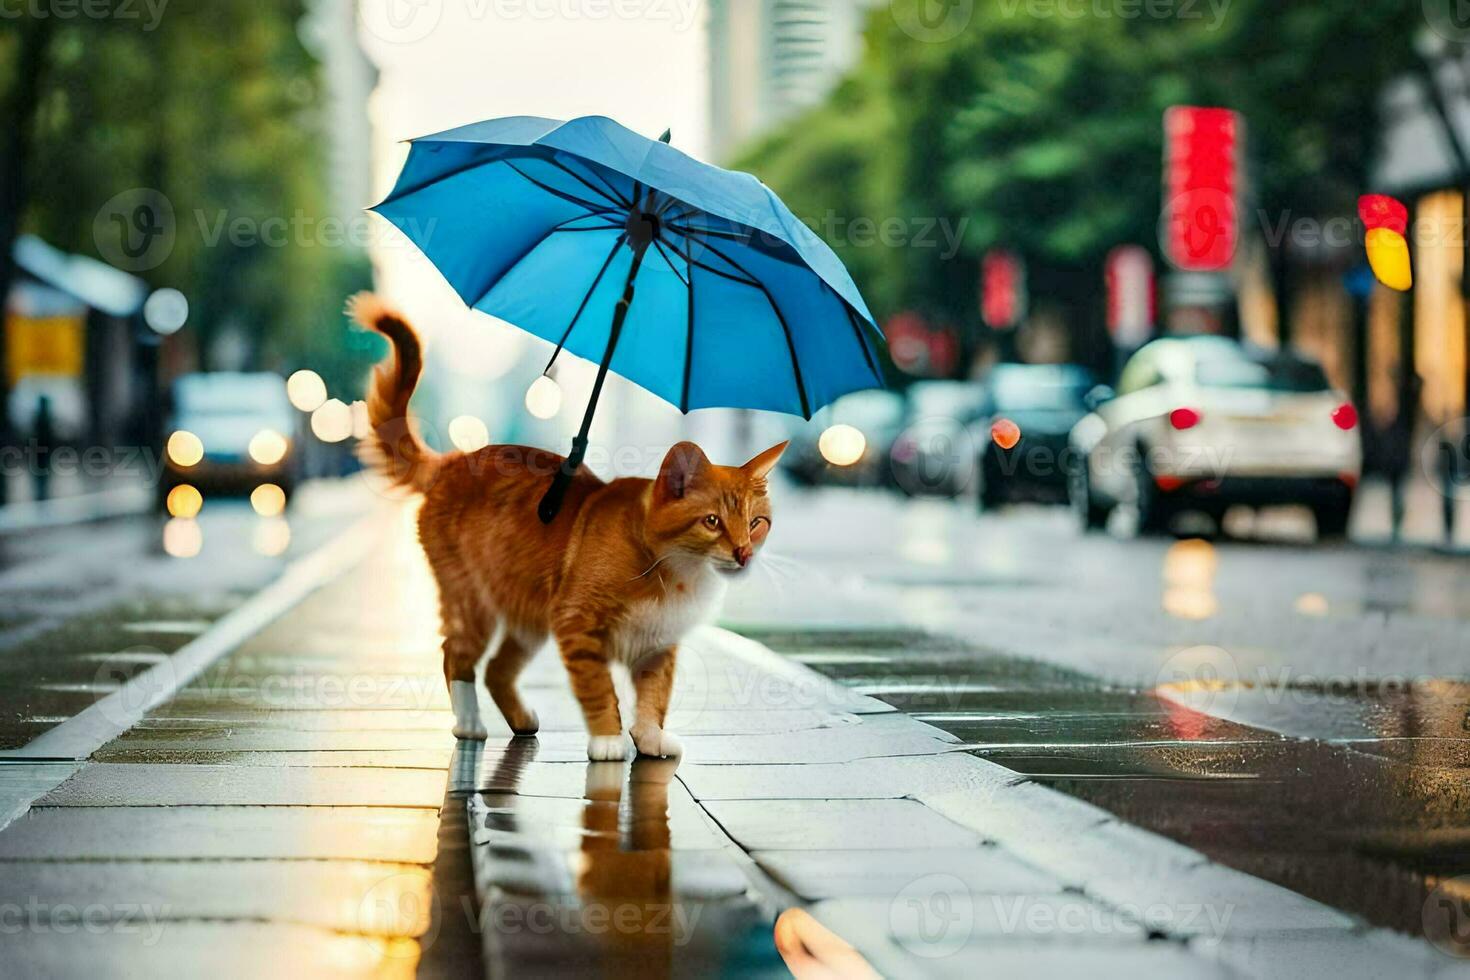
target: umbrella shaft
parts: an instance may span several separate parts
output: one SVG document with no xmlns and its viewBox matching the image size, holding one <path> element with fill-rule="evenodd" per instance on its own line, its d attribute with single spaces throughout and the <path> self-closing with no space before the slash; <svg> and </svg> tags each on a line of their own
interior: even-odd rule
<svg viewBox="0 0 1470 980">
<path fill-rule="evenodd" d="M 607 346 L 599 367 L 579 432 L 573 439 L 572 448 L 538 507 L 538 515 L 544 524 L 549 524 L 556 516 L 576 471 L 584 460 L 588 447 L 590 429 L 597 404 L 625 321 L 635 293 L 635 281 L 650 242 L 640 241 L 633 243 L 633 256 L 627 276 L 623 293 L 615 308 Z"/>
</svg>

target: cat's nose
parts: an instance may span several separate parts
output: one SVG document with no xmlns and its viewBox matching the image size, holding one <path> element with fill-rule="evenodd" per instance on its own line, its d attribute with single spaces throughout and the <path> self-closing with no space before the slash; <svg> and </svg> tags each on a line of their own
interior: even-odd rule
<svg viewBox="0 0 1470 980">
<path fill-rule="evenodd" d="M 740 567 L 745 567 L 749 562 L 753 556 L 753 549 L 749 544 L 735 548 L 734 553 L 734 558 Z"/>
</svg>

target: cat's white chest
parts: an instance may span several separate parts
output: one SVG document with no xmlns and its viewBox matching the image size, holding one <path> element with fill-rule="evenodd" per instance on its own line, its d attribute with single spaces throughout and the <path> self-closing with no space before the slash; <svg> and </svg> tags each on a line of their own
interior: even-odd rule
<svg viewBox="0 0 1470 980">
<path fill-rule="evenodd" d="M 718 612 L 726 591 L 726 582 L 717 574 L 706 568 L 688 575 L 681 575 L 670 582 L 668 590 L 661 600 L 642 600 L 632 605 L 614 633 L 613 640 L 617 658 L 627 663 L 633 663 L 645 656 L 678 644 L 688 631 L 711 620 Z"/>
</svg>

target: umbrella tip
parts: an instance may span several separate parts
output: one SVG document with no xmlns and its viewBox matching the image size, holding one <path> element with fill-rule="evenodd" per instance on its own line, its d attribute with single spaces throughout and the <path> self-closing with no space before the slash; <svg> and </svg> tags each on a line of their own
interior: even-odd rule
<svg viewBox="0 0 1470 980">
<path fill-rule="evenodd" d="M 667 144 L 671 143 L 671 129 L 666 128 L 665 130 L 659 138 L 659 142 Z"/>
</svg>

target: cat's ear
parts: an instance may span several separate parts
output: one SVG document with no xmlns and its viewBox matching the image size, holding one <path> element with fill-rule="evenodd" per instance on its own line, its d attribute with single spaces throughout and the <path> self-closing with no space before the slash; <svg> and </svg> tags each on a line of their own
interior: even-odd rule
<svg viewBox="0 0 1470 980">
<path fill-rule="evenodd" d="M 686 441 L 675 445 L 669 450 L 662 464 L 656 483 L 660 498 L 666 500 L 682 499 L 690 487 L 711 463 L 697 444 Z"/>
<path fill-rule="evenodd" d="M 772 447 L 759 454 L 743 465 L 742 470 L 751 477 L 755 479 L 764 479 L 774 467 L 789 445 L 789 440 Z"/>
</svg>

